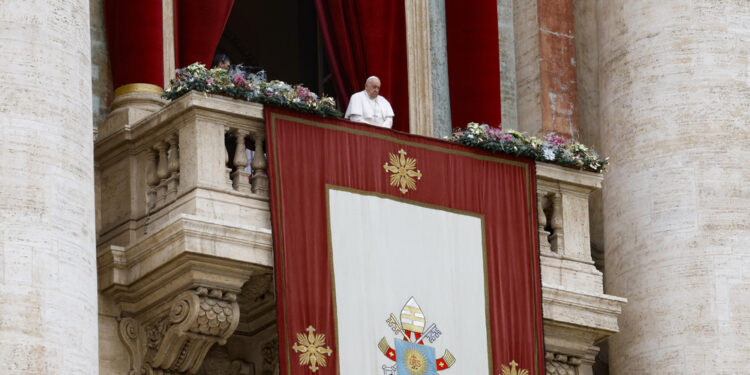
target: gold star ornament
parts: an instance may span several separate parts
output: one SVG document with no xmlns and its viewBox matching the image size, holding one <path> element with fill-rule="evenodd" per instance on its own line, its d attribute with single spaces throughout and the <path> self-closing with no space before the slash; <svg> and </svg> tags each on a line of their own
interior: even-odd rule
<svg viewBox="0 0 750 375">
<path fill-rule="evenodd" d="M 325 346 L 326 340 L 325 334 L 315 334 L 315 328 L 311 325 L 306 328 L 307 334 L 301 333 L 297 333 L 297 341 L 292 347 L 295 353 L 299 353 L 299 365 L 306 366 L 314 373 L 318 371 L 322 367 L 326 367 L 327 363 L 326 356 L 330 357 L 333 352 L 328 346 Z"/>
<path fill-rule="evenodd" d="M 510 362 L 511 367 L 505 366 L 507 365 L 502 365 L 502 374 L 500 375 L 527 375 L 529 374 L 528 370 L 524 369 L 517 369 L 518 363 L 514 361 Z"/>
<path fill-rule="evenodd" d="M 406 152 L 402 148 L 398 152 L 399 156 L 389 153 L 389 162 L 386 162 L 383 166 L 386 173 L 392 173 L 390 176 L 390 185 L 393 186 L 398 187 L 402 194 L 406 194 L 409 190 L 417 190 L 416 184 L 416 180 L 421 180 L 422 174 L 420 170 L 416 169 L 417 160 L 414 158 L 406 158 Z"/>
</svg>

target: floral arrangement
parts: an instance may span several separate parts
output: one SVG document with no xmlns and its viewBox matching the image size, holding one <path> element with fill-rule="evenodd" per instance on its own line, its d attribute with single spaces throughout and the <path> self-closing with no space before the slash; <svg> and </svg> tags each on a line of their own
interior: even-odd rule
<svg viewBox="0 0 750 375">
<path fill-rule="evenodd" d="M 305 113 L 316 114 L 321 116 L 342 117 L 342 113 L 336 109 L 335 99 L 326 96 L 320 97 L 302 85 L 293 85 L 277 80 L 268 81 L 263 71 L 256 73 L 245 73 L 240 65 L 228 71 L 220 68 L 208 69 L 202 64 L 195 63 L 185 68 L 177 69 L 175 78 L 170 81 L 170 86 L 162 92 L 162 97 L 171 100 L 177 99 L 192 90 L 208 93 L 215 93 L 244 99 L 262 104 L 286 108 Z"/>
<path fill-rule="evenodd" d="M 536 137 L 529 137 L 515 130 L 495 128 L 486 124 L 468 123 L 466 129 L 457 129 L 449 139 L 450 141 L 468 146 L 485 150 L 495 153 L 502 153 L 517 156 L 528 157 L 538 161 L 550 162 L 555 164 L 583 169 L 599 173 L 604 172 L 609 158 L 603 159 L 592 149 L 577 142 L 572 142 L 554 133 L 549 133 L 543 140 Z"/>
</svg>

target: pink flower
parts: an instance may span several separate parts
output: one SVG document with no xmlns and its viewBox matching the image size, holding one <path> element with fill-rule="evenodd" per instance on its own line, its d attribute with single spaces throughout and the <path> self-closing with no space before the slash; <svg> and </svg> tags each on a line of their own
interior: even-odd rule
<svg viewBox="0 0 750 375">
<path fill-rule="evenodd" d="M 555 147 L 562 146 L 566 145 L 568 141 L 565 137 L 560 136 L 553 132 L 546 135 L 546 142 L 551 146 Z"/>
<path fill-rule="evenodd" d="M 500 128 L 493 128 L 495 127 L 487 129 L 487 133 L 488 137 L 495 140 L 499 141 L 504 142 L 510 141 L 513 137 L 512 135 L 507 133 Z"/>
<path fill-rule="evenodd" d="M 238 74 L 234 76 L 233 81 L 234 84 L 239 87 L 246 87 L 247 85 L 247 83 L 242 76 L 243 75 Z"/>
<path fill-rule="evenodd" d="M 215 81 L 216 80 L 212 77 L 211 77 L 207 79 L 206 81 L 207 85 L 208 83 L 209 85 L 214 83 Z"/>
</svg>

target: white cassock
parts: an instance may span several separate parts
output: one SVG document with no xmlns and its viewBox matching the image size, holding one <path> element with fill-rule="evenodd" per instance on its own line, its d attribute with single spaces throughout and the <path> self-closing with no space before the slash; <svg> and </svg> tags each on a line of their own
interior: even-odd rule
<svg viewBox="0 0 750 375">
<path fill-rule="evenodd" d="M 374 99 L 370 98 L 366 91 L 361 91 L 352 95 L 344 117 L 353 121 L 366 123 L 382 127 L 391 128 L 393 124 L 394 113 L 390 104 L 384 97 L 378 96 Z"/>
</svg>

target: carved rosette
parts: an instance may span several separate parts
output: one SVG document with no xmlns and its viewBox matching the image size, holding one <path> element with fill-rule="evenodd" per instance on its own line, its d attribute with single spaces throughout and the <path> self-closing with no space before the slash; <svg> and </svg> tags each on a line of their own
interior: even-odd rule
<svg viewBox="0 0 750 375">
<path fill-rule="evenodd" d="M 195 374 L 200 368 L 204 358 L 214 344 L 224 345 L 239 323 L 239 307 L 234 293 L 226 293 L 217 289 L 200 288 L 185 291 L 172 300 L 169 310 L 150 318 L 142 324 L 137 317 L 122 318 L 120 322 L 120 337 L 127 346 L 131 356 L 131 369 L 128 375 L 172 375 Z"/>
</svg>

